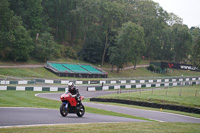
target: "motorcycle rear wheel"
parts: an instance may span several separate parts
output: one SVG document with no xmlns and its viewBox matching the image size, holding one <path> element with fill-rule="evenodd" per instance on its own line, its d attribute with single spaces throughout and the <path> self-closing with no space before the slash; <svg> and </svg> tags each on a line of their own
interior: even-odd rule
<svg viewBox="0 0 200 133">
<path fill-rule="evenodd" d="M 64 117 L 66 117 L 67 116 L 69 112 L 69 108 L 67 106 L 67 109 L 65 108 L 66 104 L 61 104 L 60 109 L 60 114 Z"/>
<path fill-rule="evenodd" d="M 82 117 L 84 115 L 85 111 L 85 109 L 83 105 L 82 104 L 78 107 L 80 108 L 76 111 L 78 112 L 76 113 L 78 117 Z"/>
</svg>

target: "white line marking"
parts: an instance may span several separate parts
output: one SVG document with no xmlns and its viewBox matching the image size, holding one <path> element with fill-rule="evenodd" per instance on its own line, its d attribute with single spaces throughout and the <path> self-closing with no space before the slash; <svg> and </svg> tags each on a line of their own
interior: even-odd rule
<svg viewBox="0 0 200 133">
<path fill-rule="evenodd" d="M 28 127 L 41 126 L 50 126 L 63 125 L 68 125 L 81 124 L 95 124 L 92 122 L 90 123 L 64 123 L 50 124 L 39 124 L 25 125 L 21 125 L 7 126 L 0 126 L 0 128 L 7 128 L 20 127 Z M 101 124 L 106 123 L 125 123 L 123 122 L 94 122 L 97 123 L 103 123 Z"/>
<path fill-rule="evenodd" d="M 158 119 L 146 118 L 148 119 L 160 122 L 164 122 L 166 121 L 156 120 Z"/>
</svg>

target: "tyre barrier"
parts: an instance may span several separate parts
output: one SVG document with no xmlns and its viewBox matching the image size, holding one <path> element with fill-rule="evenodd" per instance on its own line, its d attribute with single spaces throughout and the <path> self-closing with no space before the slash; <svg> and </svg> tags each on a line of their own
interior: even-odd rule
<svg viewBox="0 0 200 133">
<path fill-rule="evenodd" d="M 200 114 L 200 109 L 196 108 L 187 107 L 183 106 L 173 105 L 164 104 L 152 103 L 137 101 L 124 100 L 118 99 L 109 99 L 105 98 L 107 99 L 99 98 L 90 98 L 90 101 L 101 102 L 106 102 L 117 103 L 130 105 L 134 105 L 146 107 L 156 108 L 161 109 L 159 108 L 170 110 L 172 110 L 184 112 L 193 113 Z"/>
<path fill-rule="evenodd" d="M 0 84 L 34 84 L 38 83 L 55 84 L 68 84 L 70 82 L 74 82 L 76 84 L 80 84 L 78 85 L 85 84 L 128 84 L 145 83 L 153 83 L 170 82 L 174 82 L 191 81 L 200 81 L 200 77 L 198 76 L 194 76 L 192 77 L 172 77 L 164 79 L 160 78 L 156 79 L 144 79 L 138 80 L 134 79 L 126 80 L 101 80 L 83 81 L 65 80 L 60 80 L 42 79 L 27 80 L 13 81 L 9 81 L 4 79 L 0 80 Z"/>
</svg>

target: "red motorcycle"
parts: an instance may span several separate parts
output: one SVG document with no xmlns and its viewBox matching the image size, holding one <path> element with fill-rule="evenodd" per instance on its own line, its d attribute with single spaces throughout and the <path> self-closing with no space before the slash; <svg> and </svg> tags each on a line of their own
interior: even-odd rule
<svg viewBox="0 0 200 133">
<path fill-rule="evenodd" d="M 76 113 L 78 117 L 82 117 L 84 115 L 85 111 L 85 109 L 82 103 L 80 102 L 77 102 L 75 95 L 73 95 L 69 92 L 67 92 L 63 94 L 60 97 L 60 98 L 62 102 L 61 106 L 60 107 L 60 114 L 64 117 L 65 117 L 69 114 L 67 113 Z M 84 98 L 82 95 L 80 98 L 80 101 L 82 101 Z"/>
</svg>

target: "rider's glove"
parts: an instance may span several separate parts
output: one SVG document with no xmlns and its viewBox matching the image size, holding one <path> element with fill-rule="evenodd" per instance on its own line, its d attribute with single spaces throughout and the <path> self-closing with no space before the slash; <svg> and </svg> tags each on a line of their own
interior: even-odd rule
<svg viewBox="0 0 200 133">
<path fill-rule="evenodd" d="M 72 97 L 76 97 L 76 95 L 72 95 Z"/>
<path fill-rule="evenodd" d="M 80 97 L 76 99 L 78 100 L 79 101 L 80 101 Z"/>
</svg>

